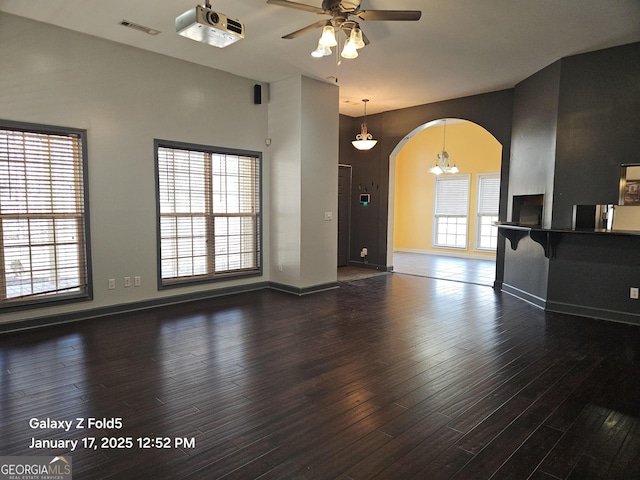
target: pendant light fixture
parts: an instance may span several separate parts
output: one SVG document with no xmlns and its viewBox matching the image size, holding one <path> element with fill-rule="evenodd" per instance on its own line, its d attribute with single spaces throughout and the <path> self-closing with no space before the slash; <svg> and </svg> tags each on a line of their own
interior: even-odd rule
<svg viewBox="0 0 640 480">
<path fill-rule="evenodd" d="M 356 135 L 356 139 L 351 142 L 356 149 L 365 151 L 371 149 L 377 144 L 377 140 L 374 140 L 372 135 L 367 131 L 366 118 L 366 105 L 369 99 L 363 99 L 362 102 L 364 102 L 364 116 L 363 121 L 361 125 L 361 133 Z"/>
<path fill-rule="evenodd" d="M 444 119 L 443 140 L 443 144 L 442 151 L 437 154 L 437 161 L 435 165 L 430 168 L 429 172 L 434 174 L 439 175 L 443 173 L 447 173 L 454 174 L 460 172 L 454 162 L 453 166 L 450 165 L 449 160 L 449 155 L 445 148 L 446 136 L 446 119 Z"/>
</svg>

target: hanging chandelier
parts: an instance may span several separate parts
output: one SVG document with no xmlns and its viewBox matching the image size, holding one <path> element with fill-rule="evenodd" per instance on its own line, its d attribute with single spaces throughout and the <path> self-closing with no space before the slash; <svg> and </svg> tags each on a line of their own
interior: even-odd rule
<svg viewBox="0 0 640 480">
<path fill-rule="evenodd" d="M 375 146 L 378 141 L 373 139 L 372 134 L 367 131 L 366 118 L 366 105 L 369 100 L 367 99 L 363 99 L 362 102 L 364 102 L 364 116 L 363 121 L 361 125 L 361 132 L 356 135 L 356 139 L 351 142 L 356 149 L 365 151 L 369 150 Z"/>
<path fill-rule="evenodd" d="M 429 172 L 438 175 L 445 173 L 454 174 L 459 172 L 459 170 L 455 164 L 455 162 L 451 166 L 449 159 L 449 155 L 445 148 L 446 136 L 446 119 L 444 120 L 443 139 L 443 144 L 442 151 L 437 154 L 437 161 L 435 165 L 429 169 Z"/>
</svg>

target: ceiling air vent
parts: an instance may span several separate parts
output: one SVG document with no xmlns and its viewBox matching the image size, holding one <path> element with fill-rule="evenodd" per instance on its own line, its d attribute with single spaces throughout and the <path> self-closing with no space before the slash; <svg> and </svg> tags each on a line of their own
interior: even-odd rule
<svg viewBox="0 0 640 480">
<path fill-rule="evenodd" d="M 118 23 L 123 26 L 137 30 L 150 35 L 158 35 L 161 31 L 154 29 L 134 23 L 126 20 L 122 20 L 122 21 Z"/>
</svg>

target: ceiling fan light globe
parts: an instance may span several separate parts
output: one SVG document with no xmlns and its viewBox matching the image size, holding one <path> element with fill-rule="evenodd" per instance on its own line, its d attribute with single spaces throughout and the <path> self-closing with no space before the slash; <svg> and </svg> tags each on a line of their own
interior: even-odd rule
<svg viewBox="0 0 640 480">
<path fill-rule="evenodd" d="M 349 59 L 353 59 L 357 57 L 358 53 L 356 48 L 355 43 L 350 40 L 348 40 L 345 45 L 342 51 L 341 56 L 344 58 Z"/>
<path fill-rule="evenodd" d="M 317 48 L 310 54 L 315 58 L 320 58 L 322 57 L 331 55 L 332 53 L 331 49 L 328 47 L 318 44 Z"/>
<path fill-rule="evenodd" d="M 335 34 L 335 28 L 331 25 L 326 25 L 323 29 L 322 34 L 319 41 L 319 45 L 326 47 L 332 47 L 337 46 L 337 40 Z"/>
<path fill-rule="evenodd" d="M 352 29 L 349 40 L 350 42 L 351 40 L 354 44 L 356 49 L 360 49 L 364 47 L 365 45 L 363 38 L 362 30 L 356 27 Z"/>
</svg>

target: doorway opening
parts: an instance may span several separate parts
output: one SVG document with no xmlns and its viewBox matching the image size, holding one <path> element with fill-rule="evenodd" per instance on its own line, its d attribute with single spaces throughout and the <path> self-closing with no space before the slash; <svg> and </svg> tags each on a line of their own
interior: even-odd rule
<svg viewBox="0 0 640 480">
<path fill-rule="evenodd" d="M 349 260 L 350 239 L 351 193 L 352 169 L 351 165 L 346 165 L 340 164 L 338 174 L 338 211 L 337 215 L 338 219 L 337 229 L 338 233 L 337 264 L 338 267 L 347 267 Z"/>
<path fill-rule="evenodd" d="M 389 210 L 387 263 L 393 266 L 394 272 L 493 286 L 496 276 L 497 228 L 492 224 L 498 219 L 502 146 L 491 133 L 479 125 L 463 119 L 448 118 L 431 121 L 415 129 L 398 144 L 390 156 Z M 456 164 L 459 172 L 436 175 L 430 170 L 438 162 L 438 156 L 446 149 L 451 164 Z"/>
</svg>

